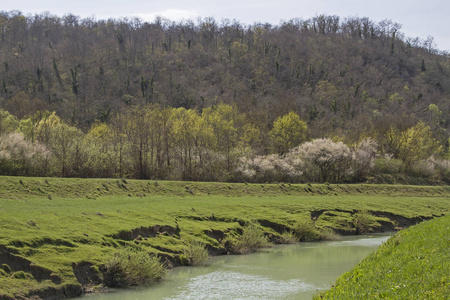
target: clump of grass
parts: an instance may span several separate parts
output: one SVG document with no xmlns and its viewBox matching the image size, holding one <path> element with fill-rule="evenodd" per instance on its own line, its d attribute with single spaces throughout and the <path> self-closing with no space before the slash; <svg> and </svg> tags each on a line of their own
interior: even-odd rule
<svg viewBox="0 0 450 300">
<path fill-rule="evenodd" d="M 11 274 L 12 270 L 9 265 L 5 264 L 2 264 L 1 267 L 1 269 L 5 271 L 5 272 L 9 274 L 10 272 Z"/>
<path fill-rule="evenodd" d="M 320 240 L 320 233 L 315 226 L 314 222 L 312 220 L 308 219 L 302 219 L 297 221 L 293 228 L 295 236 L 299 239 L 298 240 L 303 242 L 316 241 Z"/>
<path fill-rule="evenodd" d="M 23 279 L 23 280 L 27 279 L 31 279 L 34 277 L 31 274 L 27 273 L 26 273 L 23 271 L 17 271 L 19 272 L 14 272 L 12 276 L 16 279 Z"/>
<path fill-rule="evenodd" d="M 194 266 L 197 265 L 201 265 L 205 263 L 209 258 L 209 254 L 203 243 L 196 241 L 188 241 L 183 249 L 182 259 L 185 263 L 185 264 Z"/>
<path fill-rule="evenodd" d="M 284 231 L 281 235 L 279 239 L 279 242 L 282 244 L 295 244 L 299 242 L 299 240 L 296 235 L 293 232 L 289 231 Z"/>
<path fill-rule="evenodd" d="M 103 268 L 104 284 L 109 287 L 120 287 L 140 285 L 147 285 L 161 278 L 165 274 L 166 268 L 165 264 L 161 262 L 159 258 L 155 255 L 138 249 L 125 248 L 118 251 L 107 261 L 105 263 Z"/>
<path fill-rule="evenodd" d="M 32 220 L 31 220 L 26 223 L 31 226 L 36 226 L 36 223 Z"/>
<path fill-rule="evenodd" d="M 1 269 L 0 270 L 0 277 L 4 277 L 8 276 L 8 274 L 5 270 Z"/>
<path fill-rule="evenodd" d="M 355 214 L 353 222 L 356 228 L 358 233 L 369 233 L 372 229 L 371 224 L 372 226 L 372 216 L 368 211 L 364 210 L 362 210 Z"/>
<path fill-rule="evenodd" d="M 321 228 L 319 232 L 319 236 L 320 240 L 325 241 L 332 241 L 341 240 L 342 238 L 342 236 L 341 236 L 334 231 L 333 229 L 329 228 Z"/>
<path fill-rule="evenodd" d="M 315 224 L 313 220 L 306 219 L 298 220 L 294 227 L 294 233 L 298 240 L 303 242 L 322 241 L 327 241 L 340 240 L 342 237 L 330 228 L 324 227 L 326 228 L 316 228 Z"/>
<path fill-rule="evenodd" d="M 244 254 L 248 253 L 253 252 L 259 248 L 268 247 L 270 244 L 267 239 L 264 235 L 261 229 L 259 229 L 255 224 L 250 224 L 244 228 L 242 235 L 238 236 L 233 236 L 229 235 L 224 239 L 223 243 L 228 252 L 238 254 Z"/>
</svg>

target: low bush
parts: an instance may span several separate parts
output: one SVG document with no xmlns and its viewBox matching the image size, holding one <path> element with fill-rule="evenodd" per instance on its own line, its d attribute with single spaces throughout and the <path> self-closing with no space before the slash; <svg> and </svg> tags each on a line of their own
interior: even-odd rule
<svg viewBox="0 0 450 300">
<path fill-rule="evenodd" d="M 329 241 L 338 240 L 342 237 L 330 228 L 316 228 L 313 220 L 305 219 L 297 221 L 293 228 L 295 235 L 299 241 L 305 242 L 320 241 Z"/>
<path fill-rule="evenodd" d="M 372 216 L 368 211 L 362 210 L 364 211 L 360 211 L 354 215 L 354 219 L 353 222 L 357 230 L 357 233 L 367 233 L 371 231 L 372 227 L 373 219 L 372 221 Z"/>
<path fill-rule="evenodd" d="M 321 228 L 319 232 L 319 239 L 323 241 L 332 241 L 341 240 L 342 238 L 342 236 L 341 236 L 334 231 L 333 229 L 329 228 Z"/>
<path fill-rule="evenodd" d="M 146 285 L 160 279 L 165 273 L 166 267 L 156 255 L 137 249 L 124 248 L 118 251 L 105 263 L 103 268 L 104 278 L 104 284 L 109 287 L 121 287 L 139 285 Z"/>
<path fill-rule="evenodd" d="M 282 244 L 295 244 L 299 242 L 299 240 L 293 232 L 288 231 L 284 231 L 281 235 L 279 239 L 279 242 Z"/>
<path fill-rule="evenodd" d="M 259 248 L 268 247 L 270 244 L 267 239 L 264 235 L 262 231 L 254 224 L 250 224 L 244 228 L 242 235 L 238 236 L 228 236 L 224 239 L 223 243 L 228 252 L 238 254 L 243 254 L 252 252 Z"/>
<path fill-rule="evenodd" d="M 319 230 L 317 230 L 313 221 L 311 220 L 306 219 L 302 219 L 302 220 L 297 221 L 293 229 L 295 234 L 299 241 L 304 242 L 312 241 L 316 241 L 320 240 L 320 234 Z"/>
<path fill-rule="evenodd" d="M 396 174 L 403 173 L 405 168 L 405 166 L 402 160 L 393 158 L 392 157 L 388 155 L 384 155 L 375 159 L 374 164 L 374 171 L 373 169 L 374 174 Z"/>
<path fill-rule="evenodd" d="M 185 263 L 185 264 L 194 266 L 197 265 L 201 265 L 205 263 L 209 258 L 209 254 L 207 250 L 204 245 L 200 242 L 194 241 L 188 241 L 183 249 L 182 259 Z"/>
<path fill-rule="evenodd" d="M 14 272 L 12 276 L 16 279 L 21 279 L 25 280 L 26 279 L 32 279 L 33 277 L 32 275 L 23 271 L 17 271 L 19 272 Z"/>
</svg>

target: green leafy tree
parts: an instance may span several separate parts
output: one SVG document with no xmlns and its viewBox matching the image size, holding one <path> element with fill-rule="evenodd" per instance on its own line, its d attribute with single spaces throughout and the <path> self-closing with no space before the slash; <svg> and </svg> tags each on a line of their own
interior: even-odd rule
<svg viewBox="0 0 450 300">
<path fill-rule="evenodd" d="M 175 112 L 175 117 L 173 127 L 173 132 L 175 140 L 176 150 L 176 155 L 181 172 L 182 179 L 206 179 L 204 178 L 200 178 L 202 172 L 206 167 L 210 161 L 209 151 L 214 144 L 215 139 L 213 129 L 197 112 L 196 110 L 187 110 L 183 108 L 178 108 Z"/>
<path fill-rule="evenodd" d="M 226 156 L 226 170 L 231 171 L 234 160 L 232 156 L 232 151 L 238 141 L 238 112 L 236 107 L 221 103 L 207 108 L 202 111 L 202 116 L 206 123 L 212 127 L 214 133 L 216 150 L 222 153 Z"/>
<path fill-rule="evenodd" d="M 64 123 L 61 123 L 52 128 L 52 138 L 51 149 L 57 161 L 57 166 L 61 167 L 59 174 L 64 177 L 69 176 L 83 176 L 83 166 L 86 158 L 84 145 L 83 144 L 83 134 L 80 130 L 73 126 L 68 125 Z"/>
<path fill-rule="evenodd" d="M 273 129 L 269 133 L 271 138 L 274 151 L 280 154 L 285 154 L 291 149 L 299 145 L 306 140 L 307 132 L 307 124 L 294 112 L 292 111 L 287 114 L 283 116 L 276 119 L 273 124 Z"/>
<path fill-rule="evenodd" d="M 400 139 L 398 147 L 398 156 L 408 165 L 415 161 L 422 159 L 425 159 L 433 155 L 439 155 L 442 151 L 442 147 L 439 142 L 433 137 L 433 133 L 428 125 L 427 127 L 422 121 L 415 126 L 408 129 L 402 133 Z"/>
<path fill-rule="evenodd" d="M 19 123 L 16 117 L 7 111 L 0 108 L 0 134 L 13 132 L 18 128 L 19 124 Z"/>
<path fill-rule="evenodd" d="M 85 166 L 89 177 L 113 177 L 116 172 L 117 154 L 114 150 L 113 137 L 113 132 L 111 127 L 104 123 L 97 121 L 92 125 L 90 131 L 83 137 L 83 145 L 86 152 L 86 164 Z"/>
</svg>

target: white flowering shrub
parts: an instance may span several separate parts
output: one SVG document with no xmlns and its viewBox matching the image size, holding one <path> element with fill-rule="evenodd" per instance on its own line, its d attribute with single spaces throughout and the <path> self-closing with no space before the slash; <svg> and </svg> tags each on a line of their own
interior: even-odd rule
<svg viewBox="0 0 450 300">
<path fill-rule="evenodd" d="M 302 162 L 298 166 L 303 172 L 303 176 L 306 180 L 314 182 L 341 182 L 347 179 L 351 172 L 352 152 L 348 146 L 341 142 L 334 142 L 330 139 L 325 138 L 323 139 L 317 139 L 310 142 L 306 142 L 290 151 L 289 156 L 300 160 Z"/>
<path fill-rule="evenodd" d="M 277 154 L 271 154 L 264 156 L 257 156 L 252 158 L 242 157 L 236 170 L 246 181 L 259 182 L 285 182 L 298 181 L 301 174 L 297 167 L 300 161 L 287 156 L 281 156 Z"/>
<path fill-rule="evenodd" d="M 355 181 L 360 181 L 364 180 L 367 176 L 373 169 L 375 164 L 375 160 L 377 152 L 377 148 L 378 146 L 375 140 L 369 138 L 361 141 L 356 148 L 352 153 L 352 176 Z"/>
<path fill-rule="evenodd" d="M 33 143 L 25 139 L 22 133 L 9 133 L 0 136 L 0 175 L 20 175 L 39 174 L 40 166 L 43 160 L 49 157 L 50 153 L 45 146 L 37 142 Z"/>
<path fill-rule="evenodd" d="M 440 180 L 444 180 L 448 182 L 450 181 L 450 161 L 445 159 L 440 159 L 430 155 L 429 159 L 417 161 L 412 164 L 408 170 L 410 174 L 416 177 L 428 178 Z"/>
</svg>

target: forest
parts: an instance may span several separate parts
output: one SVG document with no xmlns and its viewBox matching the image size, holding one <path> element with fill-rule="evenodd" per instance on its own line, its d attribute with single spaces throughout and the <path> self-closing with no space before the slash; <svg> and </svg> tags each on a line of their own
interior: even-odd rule
<svg viewBox="0 0 450 300">
<path fill-rule="evenodd" d="M 98 20 L 92 17 L 83 19 L 71 14 L 60 17 L 47 13 L 26 16 L 17 11 L 0 13 L 0 175 L 83 177 L 104 177 L 182 180 L 258 182 L 362 182 L 388 174 L 449 181 L 450 73 L 449 53 L 437 50 L 431 37 L 424 40 L 403 36 L 400 24 L 387 20 L 376 23 L 367 18 L 319 15 L 310 19 L 293 19 L 276 25 L 262 24 L 245 25 L 235 21 L 207 18 L 191 21 L 175 22 L 160 18 L 151 23 L 134 18 Z"/>
</svg>

